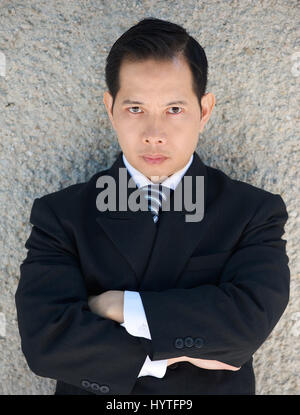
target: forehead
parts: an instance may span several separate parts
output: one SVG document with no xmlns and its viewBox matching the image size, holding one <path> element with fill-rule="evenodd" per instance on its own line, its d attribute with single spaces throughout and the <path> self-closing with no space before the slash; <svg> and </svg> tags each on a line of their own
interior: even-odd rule
<svg viewBox="0 0 300 415">
<path fill-rule="evenodd" d="M 164 91 L 167 93 L 172 92 L 191 92 L 192 78 L 192 74 L 189 66 L 183 57 L 175 57 L 171 60 L 156 60 L 151 58 L 140 61 L 133 61 L 127 60 L 123 61 L 120 70 L 120 88 L 123 93 L 136 92 L 150 93 L 159 88 L 160 94 Z"/>
</svg>

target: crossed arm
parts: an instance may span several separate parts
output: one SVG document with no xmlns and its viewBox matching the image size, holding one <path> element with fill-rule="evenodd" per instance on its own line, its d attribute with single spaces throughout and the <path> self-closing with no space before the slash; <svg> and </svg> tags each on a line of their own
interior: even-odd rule
<svg viewBox="0 0 300 415">
<path fill-rule="evenodd" d="M 138 372 L 145 361 L 146 355 L 151 356 L 152 361 L 167 360 L 169 365 L 177 361 L 186 361 L 203 368 L 217 369 L 236 370 L 246 362 L 267 338 L 278 321 L 288 303 L 290 274 L 285 246 L 286 241 L 281 238 L 288 215 L 282 198 L 277 195 L 262 198 L 251 220 L 246 224 L 235 250 L 223 268 L 218 285 L 206 284 L 187 289 L 173 288 L 158 292 L 144 291 L 139 292 L 145 309 L 147 320 L 152 330 L 150 340 L 137 337 L 115 326 L 112 321 L 123 322 L 123 291 L 107 291 L 97 296 L 88 298 L 87 288 L 81 268 L 77 250 L 69 235 L 63 227 L 59 212 L 52 205 L 52 198 L 35 198 L 30 218 L 33 227 L 25 246 L 28 250 L 27 256 L 20 266 L 20 280 L 15 296 L 19 328 L 23 351 L 30 369 L 37 375 L 59 380 L 83 388 L 87 378 L 96 388 L 102 383 L 111 387 L 110 393 L 130 394 L 136 383 Z M 194 359 L 178 355 L 178 350 L 171 351 L 170 343 L 177 333 L 177 325 L 173 323 L 167 333 L 164 329 L 171 319 L 183 322 L 181 336 L 205 331 L 205 343 L 200 355 L 209 359 Z M 223 360 L 235 366 L 229 368 L 219 361 L 210 358 Z M 197 313 L 191 318 L 191 309 Z M 188 354 L 196 355 L 190 349 Z M 132 357 L 124 360 L 124 355 Z M 96 395 L 102 391 L 95 390 Z M 111 360 L 114 366 L 112 371 Z"/>
<path fill-rule="evenodd" d="M 116 290 L 109 290 L 97 296 L 90 296 L 88 299 L 88 304 L 91 311 L 99 316 L 113 320 L 119 323 L 124 323 L 124 317 L 123 313 L 124 307 L 124 291 Z M 204 369 L 223 370 L 227 370 L 236 371 L 240 369 L 240 367 L 235 367 L 219 361 L 215 360 L 202 359 L 192 358 L 185 356 L 179 356 L 181 357 L 172 358 L 168 359 L 167 366 L 177 362 L 187 361 L 194 365 Z"/>
</svg>

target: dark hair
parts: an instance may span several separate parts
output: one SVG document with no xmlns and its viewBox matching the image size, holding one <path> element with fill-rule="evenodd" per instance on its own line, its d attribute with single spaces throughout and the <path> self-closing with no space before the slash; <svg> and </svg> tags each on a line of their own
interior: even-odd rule
<svg viewBox="0 0 300 415">
<path fill-rule="evenodd" d="M 199 43 L 192 37 L 187 32 L 183 27 L 165 20 L 150 17 L 142 20 L 122 34 L 113 45 L 106 59 L 105 78 L 108 89 L 113 98 L 112 112 L 116 96 L 120 88 L 119 72 L 123 60 L 133 61 L 141 61 L 150 58 L 161 60 L 171 60 L 173 57 L 181 55 L 185 58 L 191 70 L 193 78 L 193 82 L 192 87 L 198 99 L 202 116 L 201 98 L 205 94 L 207 82 L 208 63 L 205 52 Z"/>
</svg>

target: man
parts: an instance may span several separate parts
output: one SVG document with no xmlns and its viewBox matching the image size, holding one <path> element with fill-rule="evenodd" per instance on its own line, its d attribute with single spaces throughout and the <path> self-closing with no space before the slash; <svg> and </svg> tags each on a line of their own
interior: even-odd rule
<svg viewBox="0 0 300 415">
<path fill-rule="evenodd" d="M 179 26 L 157 19 L 145 19 L 125 33 L 114 45 L 107 59 L 106 79 L 109 90 L 104 93 L 104 104 L 122 150 L 111 168 L 96 173 L 90 180 L 35 199 L 30 218 L 33 228 L 25 245 L 29 252 L 21 265 L 21 278 L 16 294 L 16 305 L 23 352 L 32 371 L 40 376 L 57 379 L 57 394 L 254 394 L 256 389 L 251 357 L 269 335 L 281 316 L 288 302 L 290 277 L 283 233 L 288 216 L 281 196 L 230 178 L 219 170 L 205 165 L 195 151 L 199 136 L 213 111 L 215 96 L 206 92 L 207 61 L 202 47 Z M 128 209 L 133 200 L 147 200 L 147 210 Z M 187 202 L 186 195 L 195 203 L 183 204 L 180 210 L 176 209 L 176 201 Z M 112 204 L 108 210 L 103 209 L 105 196 Z M 127 209 L 120 208 L 126 190 Z M 171 202 L 168 210 L 162 208 L 163 200 Z"/>
</svg>

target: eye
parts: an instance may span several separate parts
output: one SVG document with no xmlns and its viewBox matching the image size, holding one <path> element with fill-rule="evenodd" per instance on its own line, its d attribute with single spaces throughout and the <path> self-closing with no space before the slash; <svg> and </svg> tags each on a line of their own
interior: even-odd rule
<svg viewBox="0 0 300 415">
<path fill-rule="evenodd" d="M 129 107 L 128 109 L 130 110 L 130 109 L 132 109 L 132 108 L 139 108 L 137 105 L 136 107 Z M 134 113 L 135 114 L 139 112 L 131 112 L 131 113 Z M 130 111 L 129 111 L 130 112 Z"/>
<path fill-rule="evenodd" d="M 177 109 L 181 109 L 181 112 L 176 112 L 172 114 L 180 114 L 182 111 L 181 107 L 171 107 L 171 109 L 175 109 L 173 108 Z"/>
<path fill-rule="evenodd" d="M 132 109 L 137 109 L 140 107 L 136 106 L 134 107 L 130 107 L 128 108 L 129 112 L 134 114 L 138 114 L 141 112 L 132 111 L 134 112 L 129 111 Z M 171 111 L 171 114 L 175 114 L 174 115 L 182 113 L 182 108 L 181 110 L 181 107 L 171 107 L 170 109 L 174 110 L 172 109 L 176 108 L 174 109 L 180 109 L 181 111 L 179 112 L 172 113 Z"/>
</svg>

